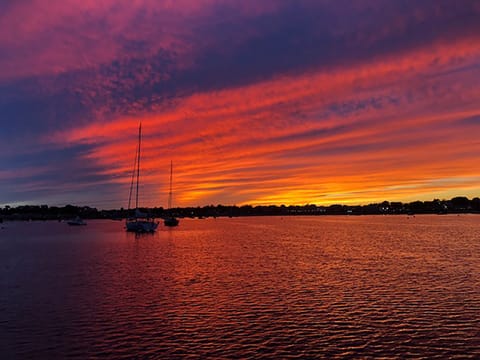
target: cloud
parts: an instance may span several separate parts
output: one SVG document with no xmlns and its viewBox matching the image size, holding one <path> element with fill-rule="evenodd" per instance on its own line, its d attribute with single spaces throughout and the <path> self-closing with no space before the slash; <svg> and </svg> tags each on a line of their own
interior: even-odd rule
<svg viewBox="0 0 480 360">
<path fill-rule="evenodd" d="M 127 190 L 135 147 L 135 134 L 139 121 L 144 121 L 144 191 L 153 194 L 150 205 L 165 203 L 168 160 L 175 159 L 177 204 L 190 205 L 227 201 L 236 203 L 365 201 L 401 198 L 413 193 L 426 197 L 451 186 L 472 193 L 472 181 L 438 184 L 437 178 L 473 179 L 478 174 L 474 166 L 480 146 L 473 135 L 478 132 L 480 61 L 480 8 L 475 0 L 454 4 L 450 1 L 287 1 L 138 1 L 52 1 L 47 9 L 42 1 L 25 1 L 0 5 L 0 109 L 2 123 L 0 164 L 9 171 L 0 173 L 0 183 L 9 188 L 1 203 L 22 195 L 12 187 L 12 173 L 25 174 L 18 188 L 34 200 L 36 188 L 46 200 L 56 186 L 67 190 L 56 201 L 69 201 L 112 185 L 104 202 L 122 206 L 122 193 Z M 70 160 L 43 162 L 43 156 L 68 155 Z"/>
<path fill-rule="evenodd" d="M 454 174 L 475 176 L 473 164 L 478 158 L 474 150 L 479 147 L 475 135 L 476 123 L 466 125 L 464 119 L 477 115 L 480 110 L 475 102 L 480 90 L 474 85 L 479 71 L 466 70 L 462 75 L 427 76 L 449 66 L 452 54 L 447 48 L 431 49 L 416 53 L 415 61 L 411 61 L 409 54 L 394 61 L 382 61 L 329 74 L 319 72 L 287 77 L 221 91 L 198 93 L 184 99 L 169 111 L 148 116 L 117 119 L 110 124 L 96 124 L 55 135 L 53 139 L 96 144 L 87 158 L 96 162 L 109 173 L 125 174 L 124 182 L 128 181 L 127 175 L 135 145 L 135 134 L 140 118 L 144 123 L 146 138 L 143 164 L 147 172 L 144 181 L 165 188 L 168 160 L 175 158 L 177 199 L 180 203 L 191 205 L 228 193 L 228 199 L 236 203 L 266 203 L 275 198 L 287 203 L 346 201 L 348 193 L 358 202 L 393 198 L 406 192 L 392 191 L 413 182 L 417 193 L 438 189 L 424 185 L 435 178 Z M 433 72 L 430 68 L 433 59 L 437 59 L 437 67 Z M 476 50 L 471 50 L 471 57 L 476 58 Z M 127 157 L 121 149 L 129 149 Z"/>
</svg>

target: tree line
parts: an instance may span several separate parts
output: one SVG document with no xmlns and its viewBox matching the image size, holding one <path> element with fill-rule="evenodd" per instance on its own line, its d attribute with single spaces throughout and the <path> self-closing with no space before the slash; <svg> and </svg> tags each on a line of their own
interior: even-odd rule
<svg viewBox="0 0 480 360">
<path fill-rule="evenodd" d="M 231 205 L 211 205 L 200 207 L 188 207 L 176 208 L 167 210 L 161 207 L 141 208 L 141 211 L 157 218 L 161 218 L 171 214 L 180 217 L 202 218 L 209 217 L 265 216 L 329 215 L 348 215 L 417 214 L 480 213 L 480 198 L 469 199 L 460 195 L 449 200 L 416 201 L 408 203 L 383 201 L 385 202 L 363 205 L 342 205 L 338 204 L 326 206 L 321 206 L 312 204 L 302 205 L 273 205 L 259 206 L 245 205 L 241 206 Z M 0 209 L 0 219 L 9 220 L 62 220 L 79 216 L 86 219 L 109 219 L 120 220 L 134 215 L 134 210 L 121 208 L 120 209 L 100 210 L 93 207 L 68 205 L 64 206 L 32 205 L 26 205 L 11 207 L 7 205 Z"/>
</svg>

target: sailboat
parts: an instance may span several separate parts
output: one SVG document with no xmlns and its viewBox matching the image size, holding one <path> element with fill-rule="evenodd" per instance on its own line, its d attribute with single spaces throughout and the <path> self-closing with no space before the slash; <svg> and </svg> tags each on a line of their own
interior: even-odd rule
<svg viewBox="0 0 480 360">
<path fill-rule="evenodd" d="M 158 226 L 158 222 L 154 219 L 150 217 L 146 214 L 141 212 L 138 205 L 139 185 L 140 170 L 141 148 L 141 123 L 139 124 L 138 141 L 138 145 L 135 157 L 134 168 L 133 170 L 128 206 L 129 211 L 130 209 L 132 192 L 135 178 L 136 178 L 136 188 L 135 213 L 134 217 L 126 219 L 126 230 L 130 232 L 143 233 L 154 232 Z"/>
<path fill-rule="evenodd" d="M 172 183 L 173 167 L 173 163 L 171 160 L 170 175 L 170 184 L 169 197 L 168 204 L 169 214 L 168 216 L 164 218 L 164 225 L 166 226 L 173 227 L 178 225 L 180 221 L 171 214 L 172 202 Z"/>
<path fill-rule="evenodd" d="M 88 224 L 82 219 L 78 216 L 76 216 L 76 217 L 67 221 L 67 224 L 73 226 L 83 226 Z"/>
</svg>

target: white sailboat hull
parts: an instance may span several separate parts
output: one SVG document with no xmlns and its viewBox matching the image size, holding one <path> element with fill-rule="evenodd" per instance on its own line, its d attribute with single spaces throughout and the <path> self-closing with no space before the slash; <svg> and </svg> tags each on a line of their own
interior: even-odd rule
<svg viewBox="0 0 480 360">
<path fill-rule="evenodd" d="M 130 219 L 132 220 L 127 220 L 126 225 L 126 227 L 127 231 L 140 233 L 144 233 L 153 232 L 157 229 L 159 223 L 152 220 L 148 220 Z"/>
</svg>

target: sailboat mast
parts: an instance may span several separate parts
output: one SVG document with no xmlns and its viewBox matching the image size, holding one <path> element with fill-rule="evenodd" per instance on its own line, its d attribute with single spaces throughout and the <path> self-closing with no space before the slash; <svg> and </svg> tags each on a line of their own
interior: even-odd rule
<svg viewBox="0 0 480 360">
<path fill-rule="evenodd" d="M 136 207 L 138 210 L 138 202 L 139 184 L 140 164 L 141 143 L 141 121 L 139 125 L 138 145 L 137 169 L 136 196 Z"/>
<path fill-rule="evenodd" d="M 138 151 L 138 146 L 137 146 L 134 159 L 134 163 L 132 175 L 131 180 L 129 195 L 128 205 L 128 209 L 130 209 L 132 197 L 134 183 L 135 179 L 137 163 Z"/>
<path fill-rule="evenodd" d="M 170 209 L 172 206 L 172 183 L 173 165 L 173 161 L 171 160 L 170 178 L 170 186 L 169 195 L 168 208 Z"/>
</svg>

